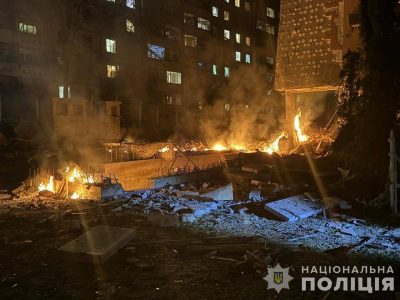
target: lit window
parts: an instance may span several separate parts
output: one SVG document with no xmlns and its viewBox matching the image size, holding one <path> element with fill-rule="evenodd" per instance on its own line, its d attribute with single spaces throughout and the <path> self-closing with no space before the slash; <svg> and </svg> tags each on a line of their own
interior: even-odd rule
<svg viewBox="0 0 400 300">
<path fill-rule="evenodd" d="M 229 40 L 230 38 L 230 31 L 228 30 L 224 30 L 224 38 L 225 40 Z"/>
<path fill-rule="evenodd" d="M 117 75 L 117 71 L 119 70 L 119 66 L 115 65 L 107 65 L 107 77 L 110 78 L 115 78 Z"/>
<path fill-rule="evenodd" d="M 235 0 L 235 5 L 236 7 L 240 7 L 240 0 Z"/>
<path fill-rule="evenodd" d="M 230 104 L 226 103 L 224 106 L 224 108 L 228 113 L 230 110 Z"/>
<path fill-rule="evenodd" d="M 236 51 L 235 54 L 235 60 L 240 62 L 241 60 L 241 53 L 238 51 Z"/>
<path fill-rule="evenodd" d="M 267 24 L 266 25 L 266 32 L 270 34 L 274 35 L 275 31 L 275 29 L 273 25 Z"/>
<path fill-rule="evenodd" d="M 273 9 L 269 7 L 267 7 L 266 12 L 267 16 L 271 18 L 275 18 L 275 13 L 274 9 Z"/>
<path fill-rule="evenodd" d="M 274 62 L 274 58 L 272 57 L 268 57 L 267 55 L 266 60 L 266 64 L 272 66 L 273 66 Z"/>
<path fill-rule="evenodd" d="M 198 28 L 205 30 L 210 31 L 211 25 L 210 21 L 206 19 L 200 18 L 199 16 L 198 21 Z"/>
<path fill-rule="evenodd" d="M 212 73 L 213 75 L 217 75 L 218 74 L 217 71 L 217 65 L 213 64 L 212 67 Z"/>
<path fill-rule="evenodd" d="M 180 72 L 167 71 L 166 73 L 167 77 L 167 82 L 173 84 L 181 84 L 182 82 L 182 77 Z"/>
<path fill-rule="evenodd" d="M 230 19 L 230 15 L 229 11 L 224 11 L 224 19 L 225 21 L 229 21 Z"/>
<path fill-rule="evenodd" d="M 236 33 L 235 38 L 236 43 L 240 43 L 241 41 L 241 37 L 239 33 Z"/>
<path fill-rule="evenodd" d="M 129 19 L 126 19 L 126 28 L 127 32 L 134 33 L 135 31 L 135 26 L 133 22 Z"/>
<path fill-rule="evenodd" d="M 245 2 L 245 11 L 250 11 L 251 9 L 251 7 L 250 2 L 246 1 Z"/>
<path fill-rule="evenodd" d="M 251 62 L 251 55 L 250 54 L 246 54 L 245 57 L 245 62 L 246 64 L 250 64 Z"/>
<path fill-rule="evenodd" d="M 70 99 L 71 97 L 71 90 L 69 85 L 67 88 L 67 95 L 65 95 L 65 87 L 63 86 L 59 86 L 59 98 L 62 99 L 66 98 L 65 96 Z"/>
<path fill-rule="evenodd" d="M 245 42 L 247 46 L 251 46 L 251 38 L 250 37 L 246 37 L 245 40 Z"/>
<path fill-rule="evenodd" d="M 115 4 L 115 0 L 107 0 L 107 2 L 114 2 Z"/>
<path fill-rule="evenodd" d="M 27 24 L 19 22 L 19 31 L 22 32 L 35 35 L 37 34 L 37 27 L 34 25 Z"/>
<path fill-rule="evenodd" d="M 195 26 L 196 22 L 196 18 L 195 15 L 188 13 L 185 12 L 184 15 L 184 23 L 192 26 Z"/>
<path fill-rule="evenodd" d="M 197 45 L 197 37 L 195 36 L 185 34 L 184 37 L 184 45 L 188 47 L 196 47 Z"/>
<path fill-rule="evenodd" d="M 199 110 L 203 110 L 203 101 L 199 101 L 198 104 L 198 106 Z"/>
<path fill-rule="evenodd" d="M 163 47 L 151 44 L 148 44 L 148 57 L 152 59 L 160 60 L 165 58 L 165 48 Z"/>
<path fill-rule="evenodd" d="M 230 3 L 230 0 L 225 0 L 226 3 Z"/>
<path fill-rule="evenodd" d="M 135 0 L 126 0 L 126 6 L 130 8 L 135 8 Z"/>
<path fill-rule="evenodd" d="M 212 6 L 212 14 L 214 17 L 218 17 L 218 7 L 214 6 Z"/>
<path fill-rule="evenodd" d="M 116 41 L 112 39 L 106 39 L 106 51 L 109 53 L 116 53 Z"/>
<path fill-rule="evenodd" d="M 230 71 L 229 67 L 224 67 L 224 75 L 225 77 L 229 77 L 230 75 Z"/>
</svg>

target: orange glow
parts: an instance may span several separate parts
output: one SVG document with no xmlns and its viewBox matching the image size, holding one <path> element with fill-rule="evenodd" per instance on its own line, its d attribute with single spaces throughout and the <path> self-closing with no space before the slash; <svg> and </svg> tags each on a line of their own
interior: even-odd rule
<svg viewBox="0 0 400 300">
<path fill-rule="evenodd" d="M 299 142 L 300 143 L 307 142 L 309 138 L 309 136 L 304 134 L 302 131 L 300 124 L 301 111 L 295 116 L 294 123 L 294 128 L 296 132 L 297 138 Z"/>
<path fill-rule="evenodd" d="M 48 183 L 46 186 L 42 181 L 39 186 L 39 191 L 49 191 L 54 193 L 55 192 L 54 189 L 54 177 L 52 176 L 51 175 Z"/>
<path fill-rule="evenodd" d="M 215 144 L 212 148 L 212 150 L 217 151 L 224 151 L 228 150 L 228 148 L 219 143 Z"/>
<path fill-rule="evenodd" d="M 278 153 L 280 149 L 279 148 L 279 142 L 285 135 L 283 132 L 273 143 L 266 147 L 264 147 L 263 152 L 265 152 L 269 154 Z"/>
</svg>

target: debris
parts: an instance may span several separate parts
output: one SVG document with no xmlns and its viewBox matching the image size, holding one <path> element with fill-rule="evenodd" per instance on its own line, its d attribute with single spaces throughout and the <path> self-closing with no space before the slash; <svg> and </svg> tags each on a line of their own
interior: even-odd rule
<svg viewBox="0 0 400 300">
<path fill-rule="evenodd" d="M 228 200 L 232 201 L 233 199 L 233 186 L 231 183 L 227 185 L 222 187 L 221 187 L 209 192 L 201 194 L 201 197 L 208 198 L 210 198 L 216 201 L 224 201 Z"/>
<path fill-rule="evenodd" d="M 117 183 L 108 183 L 103 186 L 101 192 L 101 198 L 107 200 L 113 200 L 118 199 L 124 196 L 125 194 L 125 192 L 121 184 Z"/>
<path fill-rule="evenodd" d="M 1 193 L 0 196 L 0 200 L 8 200 L 12 198 L 12 195 L 8 194 Z"/>
<path fill-rule="evenodd" d="M 322 212 L 324 208 L 321 204 L 313 202 L 301 195 L 292 197 L 272 202 L 265 204 L 265 209 L 285 221 L 295 221 L 301 219 L 307 218 Z"/>
<path fill-rule="evenodd" d="M 73 231 L 77 231 L 77 230 L 81 229 L 81 225 L 80 220 L 67 220 L 69 221 L 64 221 L 64 225 L 66 229 L 66 230 Z"/>
<path fill-rule="evenodd" d="M 201 194 L 197 191 L 176 191 L 177 196 L 198 196 Z"/>
<path fill-rule="evenodd" d="M 261 191 L 259 190 L 254 190 L 249 193 L 249 200 L 252 201 L 262 201 L 263 199 L 263 197 L 261 195 Z"/>
<path fill-rule="evenodd" d="M 179 220 L 179 216 L 176 214 L 158 213 L 148 214 L 148 220 L 153 226 L 164 227 L 178 227 L 180 224 Z"/>
<path fill-rule="evenodd" d="M 104 262 L 113 255 L 121 248 L 127 244 L 134 236 L 135 230 L 130 228 L 122 228 L 100 225 L 95 227 L 68 243 L 59 248 L 60 251 L 63 251 L 73 259 L 86 261 L 100 263 Z"/>
<path fill-rule="evenodd" d="M 341 200 L 340 199 L 339 204 L 340 209 L 344 210 L 348 210 L 352 209 L 352 207 L 347 201 Z"/>
</svg>

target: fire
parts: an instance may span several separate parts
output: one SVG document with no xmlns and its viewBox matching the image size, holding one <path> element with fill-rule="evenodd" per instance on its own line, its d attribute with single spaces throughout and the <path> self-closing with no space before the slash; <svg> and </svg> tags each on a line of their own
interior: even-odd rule
<svg viewBox="0 0 400 300">
<path fill-rule="evenodd" d="M 48 183 L 46 186 L 42 181 L 39 186 L 39 191 L 49 191 L 54 193 L 55 192 L 54 189 L 54 177 L 52 176 L 51 175 Z"/>
<path fill-rule="evenodd" d="M 212 148 L 212 150 L 217 151 L 224 151 L 228 150 L 228 148 L 219 143 L 215 144 Z"/>
<path fill-rule="evenodd" d="M 271 154 L 279 152 L 279 141 L 286 135 L 283 133 L 277 138 L 276 138 L 274 142 L 268 146 L 266 147 L 264 147 L 263 152 L 265 152 L 269 154 Z"/>
<path fill-rule="evenodd" d="M 170 150 L 168 146 L 163 147 L 162 149 L 158 150 L 159 152 L 164 153 L 169 151 Z"/>
<path fill-rule="evenodd" d="M 88 184 L 94 184 L 95 182 L 93 176 L 84 174 L 83 172 L 74 167 L 72 172 L 71 173 L 69 168 L 68 166 L 66 169 L 66 173 L 70 173 L 68 177 L 68 181 L 72 183 L 73 182 L 82 182 Z"/>
<path fill-rule="evenodd" d="M 247 149 L 242 145 L 238 144 L 234 144 L 232 145 L 231 145 L 230 149 L 231 147 L 231 149 L 239 151 L 239 150 L 243 150 Z"/>
<path fill-rule="evenodd" d="M 75 200 L 80 199 L 80 195 L 78 193 L 74 192 L 70 197 L 70 199 L 71 199 Z"/>
<path fill-rule="evenodd" d="M 294 123 L 294 128 L 296 132 L 299 143 L 307 142 L 310 136 L 303 134 L 302 130 L 300 126 L 300 122 L 301 112 L 300 112 L 295 116 Z"/>
</svg>

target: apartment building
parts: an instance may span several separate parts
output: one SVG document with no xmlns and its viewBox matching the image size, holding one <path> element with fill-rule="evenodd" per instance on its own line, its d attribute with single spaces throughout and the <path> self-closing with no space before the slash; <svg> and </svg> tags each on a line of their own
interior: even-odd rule
<svg viewBox="0 0 400 300">
<path fill-rule="evenodd" d="M 259 66 L 265 73 L 265 97 L 274 97 L 273 87 L 276 43 L 279 18 L 279 0 L 209 0 L 205 1 L 185 0 L 102 0 L 74 1 L 61 0 L 31 1 L 16 0 L 12 2 L 0 0 L 0 120 L 14 124 L 29 122 L 56 129 L 61 134 L 63 124 L 83 122 L 99 117 L 115 119 L 120 118 L 122 127 L 140 129 L 151 137 L 162 138 L 173 133 L 178 124 L 181 128 L 184 117 L 191 116 L 195 120 L 201 112 L 204 105 L 222 97 L 219 92 L 238 68 Z M 229 113 L 229 99 L 223 99 L 226 103 L 223 108 Z M 104 105 L 103 101 L 114 101 L 115 105 Z M 62 114 L 62 122 L 54 121 Z M 83 136 L 86 130 L 78 130 Z"/>
</svg>

